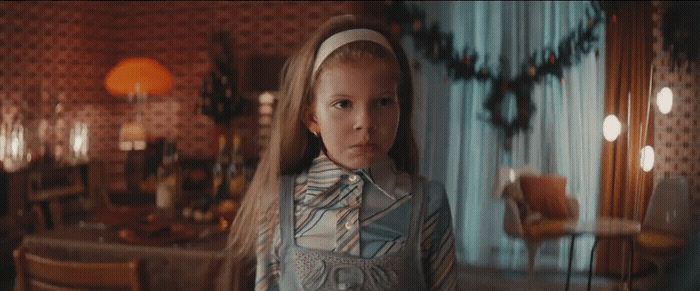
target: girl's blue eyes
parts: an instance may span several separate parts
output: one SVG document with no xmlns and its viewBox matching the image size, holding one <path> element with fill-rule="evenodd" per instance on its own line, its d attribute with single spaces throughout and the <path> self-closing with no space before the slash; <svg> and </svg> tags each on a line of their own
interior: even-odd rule
<svg viewBox="0 0 700 291">
<path fill-rule="evenodd" d="M 386 107 L 391 105 L 395 103 L 395 102 L 394 98 L 390 97 L 384 97 L 386 98 L 381 98 L 375 102 L 378 107 Z M 341 109 L 346 109 L 351 107 L 353 103 L 349 100 L 339 100 L 332 105 L 335 107 Z"/>
<path fill-rule="evenodd" d="M 348 100 L 343 100 L 336 102 L 334 105 L 335 107 L 343 109 L 348 108 L 350 105 L 350 101 Z"/>
</svg>

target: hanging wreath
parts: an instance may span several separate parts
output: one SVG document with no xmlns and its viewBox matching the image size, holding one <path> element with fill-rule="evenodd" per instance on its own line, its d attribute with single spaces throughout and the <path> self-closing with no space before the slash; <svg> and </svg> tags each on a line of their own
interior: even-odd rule
<svg viewBox="0 0 700 291">
<path fill-rule="evenodd" d="M 488 56 L 483 56 L 484 61 L 480 61 L 480 56 L 466 44 L 460 52 L 453 47 L 453 33 L 443 32 L 437 23 L 426 25 L 426 13 L 416 5 L 397 1 L 390 1 L 385 5 L 383 13 L 392 34 L 397 38 L 407 35 L 412 37 L 416 51 L 421 52 L 431 62 L 445 64 L 449 75 L 453 80 L 491 82 L 493 90 L 484 105 L 489 114 L 488 121 L 495 127 L 503 130 L 506 138 L 506 149 L 509 149 L 509 142 L 515 134 L 529 129 L 529 122 L 535 111 L 535 106 L 530 97 L 533 85 L 544 80 L 548 75 L 562 79 L 564 70 L 578 63 L 593 50 L 599 39 L 596 31 L 604 22 L 604 14 L 598 1 L 592 1 L 590 8 L 586 10 L 586 17 L 577 28 L 561 39 L 556 46 L 544 48 L 533 53 L 529 60 L 525 61 L 521 70 L 511 77 L 505 77 L 503 69 L 499 72 L 490 72 L 489 67 Z M 507 93 L 512 93 L 516 96 L 517 110 L 516 117 L 511 121 L 506 120 L 501 110 L 501 106 Z"/>
<path fill-rule="evenodd" d="M 511 150 L 511 141 L 513 136 L 520 131 L 524 131 L 529 129 L 530 120 L 535 110 L 535 106 L 531 99 L 531 89 L 529 83 L 521 80 L 511 81 L 501 78 L 492 83 L 493 87 L 490 95 L 484 105 L 489 113 L 491 123 L 495 126 L 502 129 L 505 135 L 506 139 L 504 146 L 507 150 Z M 508 94 L 514 94 L 516 103 L 516 116 L 511 120 L 506 119 L 503 106 L 505 99 Z"/>
</svg>

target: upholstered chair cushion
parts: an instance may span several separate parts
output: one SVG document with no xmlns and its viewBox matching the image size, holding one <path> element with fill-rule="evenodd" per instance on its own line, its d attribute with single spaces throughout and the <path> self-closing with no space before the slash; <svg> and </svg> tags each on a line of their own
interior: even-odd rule
<svg viewBox="0 0 700 291">
<path fill-rule="evenodd" d="M 566 234 L 565 226 L 567 222 L 566 220 L 543 220 L 539 222 L 532 224 L 528 224 L 523 227 L 526 239 L 530 240 L 539 241 L 558 238 Z"/>
<path fill-rule="evenodd" d="M 686 240 L 679 236 L 673 234 L 655 231 L 647 230 L 641 232 L 638 236 L 638 245 L 646 252 L 657 254 L 665 254 L 678 252 L 684 248 L 686 244 Z"/>
<path fill-rule="evenodd" d="M 524 176 L 520 177 L 520 185 L 524 196 L 531 210 L 539 212 L 547 218 L 554 218 L 563 219 L 569 217 L 568 204 L 566 196 L 566 178 L 559 176 L 549 175 L 547 176 Z"/>
</svg>

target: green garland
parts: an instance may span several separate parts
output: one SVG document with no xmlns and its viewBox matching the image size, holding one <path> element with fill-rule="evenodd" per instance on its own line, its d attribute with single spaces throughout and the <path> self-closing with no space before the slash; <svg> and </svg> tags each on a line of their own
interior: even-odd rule
<svg viewBox="0 0 700 291">
<path fill-rule="evenodd" d="M 594 31 L 604 22 L 604 13 L 597 2 L 592 2 L 591 9 L 586 11 L 587 18 L 577 29 L 562 39 L 555 48 L 546 48 L 536 52 L 526 61 L 524 61 L 518 74 L 512 77 L 507 77 L 505 68 L 506 60 L 502 58 L 500 72 L 495 74 L 488 69 L 487 62 L 483 62 L 478 69 L 476 65 L 480 57 L 476 52 L 467 45 L 460 52 L 454 51 L 453 34 L 442 32 L 437 23 L 426 26 L 426 13 L 415 5 L 408 5 L 400 0 L 386 4 L 383 13 L 393 35 L 398 38 L 407 35 L 412 37 L 416 51 L 421 52 L 431 62 L 445 64 L 449 75 L 454 80 L 477 80 L 483 82 L 489 81 L 492 85 L 491 93 L 484 105 L 490 116 L 489 120 L 494 126 L 503 130 L 508 142 L 517 132 L 528 130 L 531 117 L 536 110 L 530 95 L 534 84 L 542 81 L 548 76 L 554 76 L 562 80 L 564 70 L 580 62 L 583 57 L 591 52 L 599 38 Z M 517 116 L 511 121 L 506 120 L 501 111 L 501 105 L 507 93 L 512 93 L 516 96 Z M 505 147 L 509 149 L 509 141 Z"/>
</svg>

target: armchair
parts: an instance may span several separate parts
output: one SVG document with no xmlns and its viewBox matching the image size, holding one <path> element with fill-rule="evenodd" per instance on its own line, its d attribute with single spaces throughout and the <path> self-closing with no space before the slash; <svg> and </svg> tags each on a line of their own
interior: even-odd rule
<svg viewBox="0 0 700 291">
<path fill-rule="evenodd" d="M 579 214 L 579 204 L 576 198 L 564 197 L 565 201 L 565 216 L 555 217 L 548 213 L 543 213 L 535 209 L 542 209 L 536 205 L 530 203 L 524 196 L 532 196 L 534 193 L 525 193 L 534 191 L 549 192 L 547 188 L 556 188 L 552 181 L 556 181 L 563 182 L 565 187 L 565 179 L 558 177 L 553 180 L 549 177 L 545 176 L 529 176 L 526 187 L 521 187 L 523 177 L 509 184 L 505 187 L 503 196 L 505 204 L 504 219 L 503 225 L 505 233 L 510 237 L 523 240 L 527 248 L 528 256 L 528 273 L 529 277 L 534 276 L 534 265 L 538 250 L 542 243 L 547 240 L 551 240 L 560 238 L 567 235 L 563 227 L 565 222 L 573 220 L 578 220 Z M 562 192 L 560 195 L 564 194 L 564 187 L 559 187 Z"/>
</svg>

